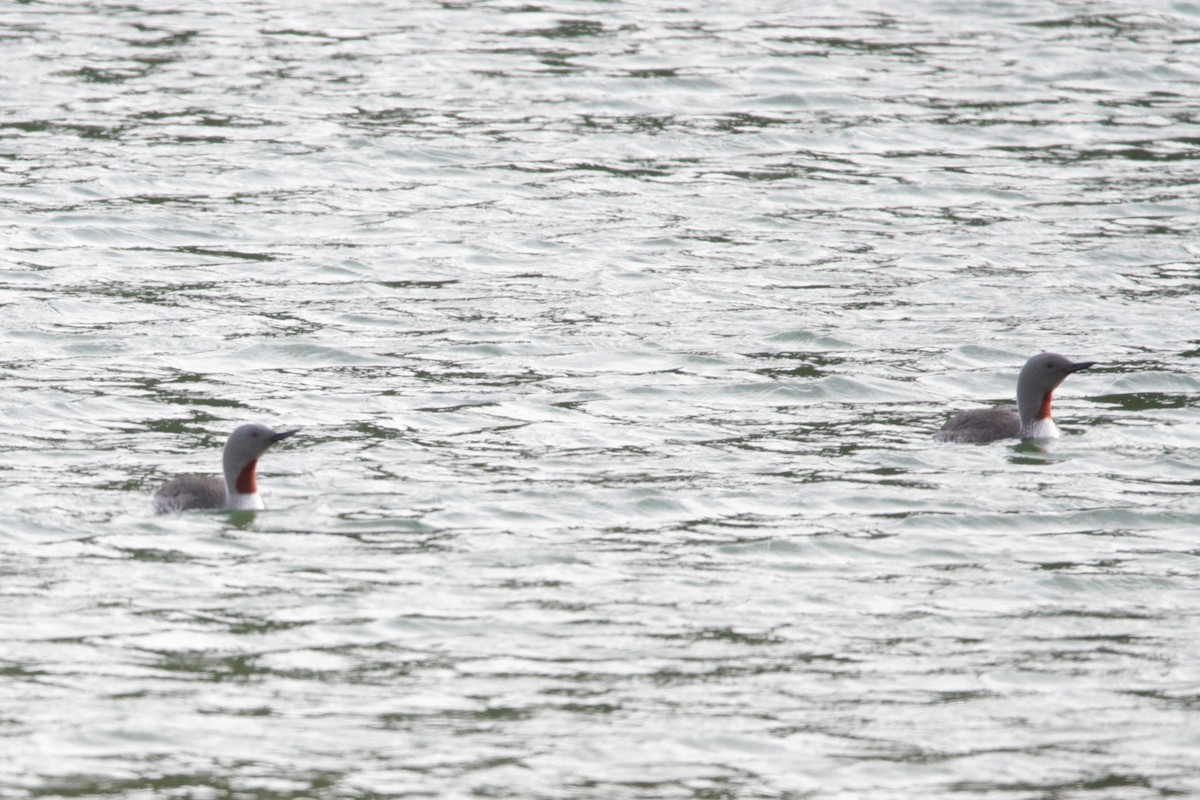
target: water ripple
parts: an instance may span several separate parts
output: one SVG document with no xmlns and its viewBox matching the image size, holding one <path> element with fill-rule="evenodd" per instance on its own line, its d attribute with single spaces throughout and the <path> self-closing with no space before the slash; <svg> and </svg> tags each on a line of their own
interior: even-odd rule
<svg viewBox="0 0 1200 800">
<path fill-rule="evenodd" d="M 102 796 L 857 797 L 1183 796 L 1198 793 L 1196 742 L 1181 735 L 1195 710 L 1196 355 L 1197 169 L 1200 13 L 1185 3 L 924 3 L 886 12 L 862 3 L 806 8 L 784 3 L 326 4 L 278 0 L 213 10 L 157 1 L 122 6 L 14 4 L 1 10 L 0 207 L 3 211 L 0 518 L 6 743 L 0 794 Z M 1013 400 L 1018 365 L 1042 348 L 1102 362 L 1056 392 L 1057 442 L 946 446 L 930 438 L 951 411 Z M 226 432 L 250 419 L 304 430 L 259 463 L 264 513 L 151 515 L 149 493 L 176 472 L 217 472 Z"/>
</svg>

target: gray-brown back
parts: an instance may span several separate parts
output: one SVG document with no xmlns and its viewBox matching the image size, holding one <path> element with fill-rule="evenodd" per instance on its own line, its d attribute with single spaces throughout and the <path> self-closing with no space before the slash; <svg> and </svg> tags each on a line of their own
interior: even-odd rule
<svg viewBox="0 0 1200 800">
<path fill-rule="evenodd" d="M 153 505 L 156 513 L 172 513 L 192 509 L 222 509 L 226 502 L 226 489 L 224 481 L 215 477 L 198 475 L 184 475 L 171 480 L 162 486 L 153 496 Z"/>
<path fill-rule="evenodd" d="M 947 442 L 979 443 L 1019 437 L 1021 430 L 1020 418 L 1011 408 L 998 407 L 989 409 L 979 409 L 963 412 L 951 418 L 935 435 L 935 440 Z"/>
</svg>

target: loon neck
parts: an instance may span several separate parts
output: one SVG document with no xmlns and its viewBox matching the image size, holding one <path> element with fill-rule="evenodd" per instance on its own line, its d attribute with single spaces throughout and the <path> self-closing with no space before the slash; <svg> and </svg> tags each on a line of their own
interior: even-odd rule
<svg viewBox="0 0 1200 800">
<path fill-rule="evenodd" d="M 1019 387 L 1018 396 L 1018 412 L 1022 427 L 1032 426 L 1038 422 L 1051 419 L 1053 392 L 1053 388 L 1041 393 L 1030 392 L 1027 387 Z"/>
<path fill-rule="evenodd" d="M 1043 397 L 1036 418 L 1039 420 L 1049 420 L 1051 417 L 1052 398 L 1053 392 L 1048 390 Z"/>
<path fill-rule="evenodd" d="M 1052 439 L 1060 437 L 1059 431 L 1051 416 L 1053 387 L 1038 396 L 1028 392 L 1018 397 L 1018 407 L 1020 422 L 1020 430 L 1019 437 L 1023 439 Z"/>
<path fill-rule="evenodd" d="M 226 474 L 226 508 L 230 510 L 259 510 L 265 508 L 257 489 L 256 476 L 256 470 L 257 458 L 247 463 L 235 473 L 230 469 Z"/>
</svg>

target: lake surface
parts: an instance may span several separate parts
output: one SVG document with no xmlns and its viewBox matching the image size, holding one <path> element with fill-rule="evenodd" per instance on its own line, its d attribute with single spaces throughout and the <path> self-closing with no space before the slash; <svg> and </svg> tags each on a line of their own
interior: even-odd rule
<svg viewBox="0 0 1200 800">
<path fill-rule="evenodd" d="M 1196 2 L 593 2 L 134 2 L 31 2 L 0 5 L 0 797 L 11 798 L 988 798 L 1154 798 L 1200 795 L 1200 10 Z M 1055 397 L 1062 438 L 1048 444 L 941 445 L 931 435 L 952 411 L 1012 400 L 1019 365 L 1041 349 L 1101 363 L 1068 379 Z M 303 428 L 259 464 L 266 512 L 153 515 L 149 495 L 172 474 L 216 471 L 227 432 L 244 421 Z"/>
</svg>

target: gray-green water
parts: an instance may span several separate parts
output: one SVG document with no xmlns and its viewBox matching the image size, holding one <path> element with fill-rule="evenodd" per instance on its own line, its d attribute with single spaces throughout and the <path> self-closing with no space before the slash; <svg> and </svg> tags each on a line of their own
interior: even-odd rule
<svg viewBox="0 0 1200 800">
<path fill-rule="evenodd" d="M 1200 795 L 1200 379 L 1200 6 L 1193 2 L 842 3 L 750 2 L 133 2 L 4 3 L 0 28 L 0 797 L 188 798 L 1149 798 Z M 1049 447 L 935 445 L 930 436 L 950 411 L 1012 398 L 1018 365 L 1041 348 L 1103 363 L 1062 386 L 1054 409 L 1065 436 Z M 305 429 L 261 462 L 266 513 L 153 516 L 149 496 L 168 475 L 217 469 L 224 435 L 245 420 Z"/>
</svg>

